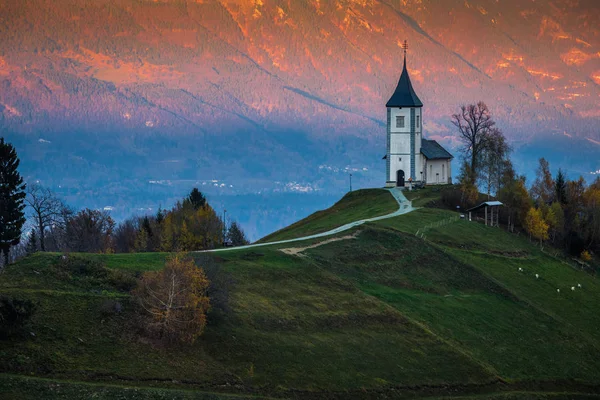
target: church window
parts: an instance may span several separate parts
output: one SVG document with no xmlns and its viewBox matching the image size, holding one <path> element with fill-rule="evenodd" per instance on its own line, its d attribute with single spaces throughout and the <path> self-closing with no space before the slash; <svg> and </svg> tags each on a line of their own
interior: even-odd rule
<svg viewBox="0 0 600 400">
<path fill-rule="evenodd" d="M 446 180 L 445 179 L 445 166 L 446 165 L 442 164 L 442 181 Z"/>
<path fill-rule="evenodd" d="M 405 117 L 403 116 L 396 116 L 396 127 L 399 128 L 404 128 L 405 126 Z"/>
<path fill-rule="evenodd" d="M 416 116 L 416 127 L 419 128 L 420 126 L 420 116 Z"/>
</svg>

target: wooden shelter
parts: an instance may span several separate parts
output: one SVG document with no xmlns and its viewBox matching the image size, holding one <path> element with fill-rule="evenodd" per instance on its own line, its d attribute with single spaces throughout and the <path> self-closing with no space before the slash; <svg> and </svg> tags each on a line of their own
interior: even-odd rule
<svg viewBox="0 0 600 400">
<path fill-rule="evenodd" d="M 467 210 L 469 217 L 469 221 L 473 220 L 472 219 L 472 213 L 476 213 L 482 209 L 485 211 L 484 216 L 485 225 L 488 226 L 488 214 L 490 215 L 489 222 L 489 226 L 499 226 L 499 207 L 504 205 L 499 201 L 487 201 L 477 206 Z"/>
</svg>

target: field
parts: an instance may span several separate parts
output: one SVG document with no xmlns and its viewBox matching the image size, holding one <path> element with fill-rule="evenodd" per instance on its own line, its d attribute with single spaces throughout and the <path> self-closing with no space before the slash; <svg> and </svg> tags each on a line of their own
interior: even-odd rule
<svg viewBox="0 0 600 400">
<path fill-rule="evenodd" d="M 74 398 L 175 399 L 286 398 L 335 399 L 357 398 L 588 399 L 600 391 L 600 316 L 595 310 L 600 301 L 600 288 L 596 277 L 542 251 L 524 237 L 456 218 L 455 212 L 432 208 L 422 208 L 406 215 L 361 226 L 328 242 L 323 239 L 207 255 L 195 254 L 196 262 L 205 268 L 214 284 L 213 305 L 206 333 L 192 346 L 161 345 L 144 339 L 136 330 L 136 306 L 128 293 L 140 273 L 160 268 L 167 254 L 83 255 L 35 254 L 6 269 L 0 276 L 0 293 L 35 301 L 38 305 L 30 327 L 18 337 L 0 341 L 0 388 L 1 398 Z M 295 226 L 303 232 L 313 232 L 327 225 L 323 216 Z M 410 194 L 431 201 L 437 194 L 427 190 Z M 371 203 L 373 192 L 364 197 Z"/>
</svg>

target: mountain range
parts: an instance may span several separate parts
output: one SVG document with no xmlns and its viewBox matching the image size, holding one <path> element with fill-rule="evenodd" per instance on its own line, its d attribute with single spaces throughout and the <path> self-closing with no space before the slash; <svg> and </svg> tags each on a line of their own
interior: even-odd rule
<svg viewBox="0 0 600 400">
<path fill-rule="evenodd" d="M 484 100 L 515 149 L 515 165 L 530 177 L 539 156 L 550 158 L 552 167 L 566 169 L 569 175 L 593 179 L 600 167 L 600 4 L 593 0 L 481 1 L 373 0 L 218 0 L 176 1 L 114 0 L 7 0 L 0 4 L 0 132 L 18 147 L 27 180 L 44 182 L 76 206 L 105 207 L 119 217 L 170 205 L 194 185 L 205 188 L 206 193 L 245 225 L 254 239 L 313 211 L 349 188 L 349 173 L 353 173 L 354 187 L 380 186 L 384 178 L 382 159 L 385 145 L 385 103 L 397 83 L 403 61 L 402 41 L 408 40 L 407 62 L 413 85 L 424 104 L 424 133 L 449 147 L 459 159 L 458 143 L 449 117 L 462 104 Z M 269 211 L 255 211 L 269 203 Z M 262 221 L 259 227 L 251 227 L 252 221 Z"/>
</svg>

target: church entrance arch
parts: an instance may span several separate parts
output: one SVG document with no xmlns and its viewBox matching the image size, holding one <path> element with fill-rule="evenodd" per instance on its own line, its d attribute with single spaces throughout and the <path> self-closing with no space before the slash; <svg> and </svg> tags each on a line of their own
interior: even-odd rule
<svg viewBox="0 0 600 400">
<path fill-rule="evenodd" d="M 405 185 L 405 174 L 403 170 L 398 170 L 397 173 L 397 178 L 396 185 L 399 187 L 404 187 Z"/>
</svg>

